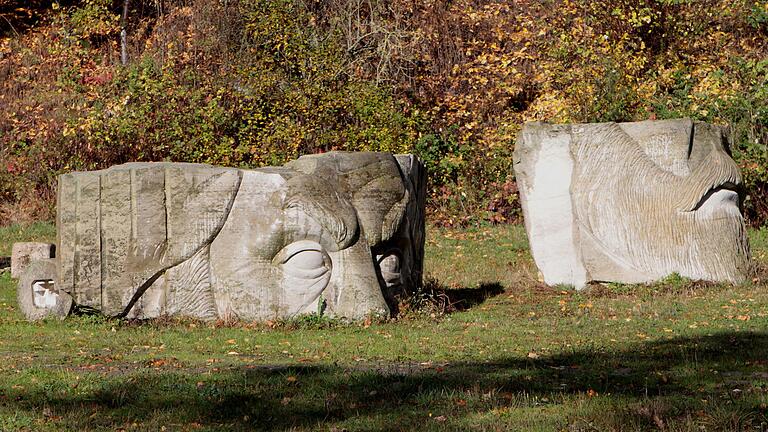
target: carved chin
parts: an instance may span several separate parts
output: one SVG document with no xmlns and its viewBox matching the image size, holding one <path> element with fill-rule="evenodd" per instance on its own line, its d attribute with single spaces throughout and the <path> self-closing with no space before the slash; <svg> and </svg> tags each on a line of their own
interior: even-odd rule
<svg viewBox="0 0 768 432">
<path fill-rule="evenodd" d="M 659 237 L 650 237 L 649 231 L 643 230 L 634 233 L 632 242 L 635 246 L 627 260 L 637 269 L 647 272 L 655 272 L 659 278 L 675 272 L 692 279 L 715 280 L 726 280 L 734 282 L 741 282 L 749 260 L 749 249 L 744 232 L 744 223 L 739 207 L 739 197 L 737 192 L 723 189 L 710 194 L 700 207 L 693 211 L 683 213 L 677 210 L 665 211 L 653 217 L 658 221 L 665 221 L 666 229 L 661 230 L 666 234 Z"/>
<path fill-rule="evenodd" d="M 585 245 L 582 251 L 588 264 L 587 268 L 593 280 L 614 280 L 619 273 L 624 281 L 641 282 L 656 280 L 673 273 L 694 279 L 742 282 L 748 265 L 749 249 L 744 230 L 744 222 L 740 210 L 740 200 L 736 183 L 729 182 L 727 177 L 716 171 L 686 178 L 674 178 L 675 182 L 658 182 L 630 183 L 602 194 L 593 195 L 591 201 L 579 197 L 578 206 L 580 218 L 590 222 L 580 225 L 580 233 Z"/>
</svg>

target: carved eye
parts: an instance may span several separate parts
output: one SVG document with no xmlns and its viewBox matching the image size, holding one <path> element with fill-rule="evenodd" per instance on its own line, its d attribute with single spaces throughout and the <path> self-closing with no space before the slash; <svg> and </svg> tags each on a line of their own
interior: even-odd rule
<svg viewBox="0 0 768 432">
<path fill-rule="evenodd" d="M 377 263 L 382 277 L 388 286 L 401 283 L 400 279 L 401 275 L 401 257 L 395 252 L 393 251 L 377 256 Z"/>
<path fill-rule="evenodd" d="M 275 256 L 273 263 L 280 266 L 284 272 L 282 282 L 283 288 L 281 302 L 289 315 L 300 313 L 320 313 L 324 305 L 321 295 L 328 285 L 331 277 L 332 264 L 330 258 L 320 244 L 305 239 L 288 245 Z"/>
<path fill-rule="evenodd" d="M 380 257 L 379 261 L 379 265 L 382 271 L 386 271 L 392 273 L 400 273 L 400 261 L 399 257 L 395 254 L 391 254 L 389 255 L 384 255 Z"/>
<path fill-rule="evenodd" d="M 297 278 L 311 280 L 319 278 L 323 276 L 331 270 L 331 262 L 327 254 L 319 244 L 311 241 L 299 241 L 286 246 L 274 259 L 282 266 L 287 275 Z"/>
</svg>

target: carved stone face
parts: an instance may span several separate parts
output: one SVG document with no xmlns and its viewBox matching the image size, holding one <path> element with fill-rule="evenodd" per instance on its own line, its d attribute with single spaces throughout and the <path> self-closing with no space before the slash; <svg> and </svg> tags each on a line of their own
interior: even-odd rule
<svg viewBox="0 0 768 432">
<path fill-rule="evenodd" d="M 406 277 L 401 273 L 403 257 L 409 257 L 408 271 L 413 271 L 409 237 L 401 235 L 410 231 L 407 209 L 414 196 L 395 159 L 376 154 L 332 154 L 301 158 L 281 170 L 244 172 L 240 189 L 227 222 L 211 246 L 211 266 L 219 316 L 287 316 L 321 311 L 339 316 L 359 318 L 371 313 L 387 315 L 389 310 L 385 297 L 391 287 L 401 288 Z M 230 289 L 235 285 L 244 283 L 243 289 Z"/>
<path fill-rule="evenodd" d="M 740 208 L 741 178 L 737 166 L 729 155 L 728 136 L 722 128 L 688 120 L 669 120 L 618 124 L 613 123 L 566 126 L 527 125 L 516 153 L 516 171 L 521 188 L 528 231 L 534 256 L 548 283 L 568 283 L 581 286 L 588 281 L 644 282 L 660 279 L 674 272 L 695 279 L 738 282 L 745 277 L 749 259 L 749 250 Z M 547 227 L 539 220 L 549 218 Z"/>
<path fill-rule="evenodd" d="M 388 315 L 390 297 L 394 292 L 420 284 L 423 254 L 424 171 L 418 159 L 409 155 L 395 157 L 382 153 L 333 153 L 299 158 L 284 167 L 242 170 L 187 164 L 128 164 L 99 172 L 70 174 L 61 178 L 59 200 L 88 199 L 77 207 L 60 204 L 59 218 L 61 288 L 73 295 L 76 304 L 84 304 L 112 315 L 146 318 L 167 314 L 202 318 L 272 319 L 316 312 L 357 319 L 369 314 Z M 96 241 L 70 234 L 82 225 L 102 237 Z M 106 192 L 121 199 L 102 199 L 98 210 L 89 211 L 92 196 Z M 89 274 L 82 260 L 98 262 L 99 275 Z M 102 214 L 97 223 L 90 219 L 93 212 Z M 104 245 L 103 250 L 96 252 L 96 244 Z"/>
</svg>

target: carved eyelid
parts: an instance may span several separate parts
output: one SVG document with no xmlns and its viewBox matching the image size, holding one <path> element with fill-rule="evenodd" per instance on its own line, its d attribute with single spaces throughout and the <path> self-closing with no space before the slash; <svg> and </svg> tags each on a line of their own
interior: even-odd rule
<svg viewBox="0 0 768 432">
<path fill-rule="evenodd" d="M 291 243 L 282 248 L 275 256 L 273 259 L 273 264 L 284 264 L 291 258 L 297 254 L 304 251 L 316 251 L 325 254 L 323 246 L 314 241 L 308 240 L 300 240 Z"/>
</svg>

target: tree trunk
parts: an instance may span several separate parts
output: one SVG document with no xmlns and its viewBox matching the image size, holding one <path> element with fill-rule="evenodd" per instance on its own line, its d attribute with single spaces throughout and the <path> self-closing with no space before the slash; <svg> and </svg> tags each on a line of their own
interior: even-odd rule
<svg viewBox="0 0 768 432">
<path fill-rule="evenodd" d="M 121 31 L 120 35 L 121 51 L 121 63 L 124 67 L 126 65 L 128 60 L 127 47 L 127 21 L 129 4 L 129 0 L 124 0 L 123 5 L 123 10 L 121 18 Z"/>
</svg>

